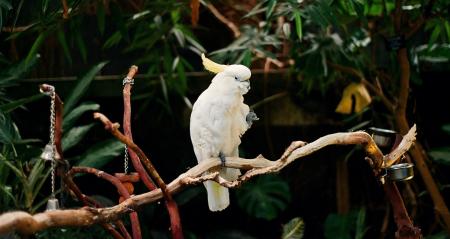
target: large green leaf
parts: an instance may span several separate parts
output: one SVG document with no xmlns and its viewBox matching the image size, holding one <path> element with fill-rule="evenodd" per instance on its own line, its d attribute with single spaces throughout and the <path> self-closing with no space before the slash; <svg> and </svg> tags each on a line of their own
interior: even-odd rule
<svg viewBox="0 0 450 239">
<path fill-rule="evenodd" d="M 302 239 L 304 235 L 304 223 L 302 218 L 298 217 L 291 219 L 288 223 L 283 226 L 282 239 Z"/>
<path fill-rule="evenodd" d="M 64 117 L 63 122 L 63 126 L 62 124 L 63 131 L 66 131 L 72 128 L 76 121 L 83 114 L 88 111 L 96 111 L 100 109 L 100 105 L 96 103 L 90 102 L 83 102 L 78 106 L 71 111 Z"/>
<path fill-rule="evenodd" d="M 24 98 L 11 102 L 4 104 L 0 106 L 0 110 L 6 113 L 8 113 L 18 108 L 23 106 L 23 105 L 34 101 L 43 97 L 45 96 L 42 94 L 37 94 L 26 98 Z"/>
<path fill-rule="evenodd" d="M 68 150 L 74 146 L 79 143 L 95 124 L 93 122 L 92 124 L 81 126 L 71 128 L 67 133 L 65 133 L 62 139 L 62 145 L 63 151 L 67 151 Z"/>
<path fill-rule="evenodd" d="M 295 11 L 294 14 L 295 24 L 296 28 L 296 32 L 299 39 L 301 41 L 303 36 L 302 23 L 302 21 L 301 16 L 299 11 Z"/>
<path fill-rule="evenodd" d="M 109 139 L 111 140 L 106 140 L 96 144 L 90 148 L 81 156 L 81 160 L 76 164 L 79 166 L 83 166 L 97 168 L 101 168 L 113 159 L 117 157 L 123 153 L 124 149 L 124 144 L 119 141 L 115 139 Z"/>
<path fill-rule="evenodd" d="M 9 115 L 5 115 L 0 112 L 0 142 L 4 144 L 12 144 L 20 140 L 21 138 L 17 127 L 11 119 Z"/>
<path fill-rule="evenodd" d="M 358 213 L 356 220 L 355 233 L 355 239 L 364 239 L 365 237 L 365 233 L 366 233 L 368 229 L 366 226 L 366 209 L 363 207 L 362 206 Z"/>
<path fill-rule="evenodd" d="M 429 151 L 429 154 L 434 161 L 445 165 L 450 165 L 450 147 L 442 147 L 438 148 L 435 148 Z"/>
<path fill-rule="evenodd" d="M 363 238 L 368 229 L 365 221 L 366 217 L 366 209 L 363 207 L 358 210 L 359 211 L 354 210 L 346 214 L 329 214 L 325 221 L 324 226 L 324 232 L 325 238 L 340 239 L 359 239 Z"/>
<path fill-rule="evenodd" d="M 2 87 L 6 87 L 11 85 L 12 82 L 17 80 L 23 77 L 37 62 L 40 56 L 39 54 L 34 54 L 29 61 L 23 60 L 17 64 L 14 65 L 4 70 L 0 68 L 0 92 Z"/>
<path fill-rule="evenodd" d="M 444 125 L 441 127 L 444 132 L 450 135 L 450 124 L 445 124 L 447 125 Z"/>
<path fill-rule="evenodd" d="M 72 65 L 72 58 L 70 52 L 69 47 L 67 43 L 66 37 L 64 32 L 63 29 L 57 31 L 57 36 L 59 43 L 61 46 L 63 50 L 63 52 L 66 58 L 69 63 L 69 65 Z"/>
<path fill-rule="evenodd" d="M 74 107 L 85 93 L 95 76 L 107 63 L 107 61 L 104 61 L 99 63 L 90 69 L 79 81 L 71 93 L 67 98 L 65 102 L 64 109 L 64 116 L 66 116 Z"/>
<path fill-rule="evenodd" d="M 326 239 L 352 239 L 351 234 L 351 229 L 352 219 L 349 215 L 331 214 L 326 218 L 324 226 L 324 234 Z"/>
<path fill-rule="evenodd" d="M 266 17 L 269 19 L 270 18 L 277 3 L 277 1 L 275 0 L 269 0 L 267 6 L 266 13 Z"/>
<path fill-rule="evenodd" d="M 25 60 L 26 63 L 30 63 L 38 53 L 38 51 L 43 43 L 47 36 L 47 32 L 41 32 L 34 42 Z"/>
<path fill-rule="evenodd" d="M 286 208 L 291 198 L 288 183 L 276 175 L 263 175 L 254 180 L 251 181 L 242 186 L 237 192 L 238 205 L 248 214 L 254 217 L 269 220 L 273 219 L 278 216 L 278 214 Z"/>
</svg>

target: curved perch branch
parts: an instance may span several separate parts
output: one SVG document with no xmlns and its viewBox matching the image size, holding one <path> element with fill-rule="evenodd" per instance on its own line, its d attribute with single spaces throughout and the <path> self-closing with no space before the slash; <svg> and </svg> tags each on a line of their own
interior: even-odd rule
<svg viewBox="0 0 450 239">
<path fill-rule="evenodd" d="M 159 188 L 150 192 L 130 197 L 130 198 L 115 206 L 107 208 L 90 208 L 86 207 L 76 210 L 58 210 L 31 215 L 23 212 L 11 212 L 0 215 L 0 235 L 13 231 L 26 234 L 31 234 L 52 227 L 77 226 L 89 226 L 94 224 L 108 222 L 116 220 L 125 214 L 132 212 L 142 205 L 154 202 L 164 197 L 163 191 Z M 235 181 L 229 182 L 221 182 L 224 186 L 231 187 L 235 187 L 253 177 L 257 175 L 276 172 L 282 169 L 294 161 L 305 156 L 313 153 L 329 145 L 342 145 L 359 144 L 363 145 L 367 153 L 374 162 L 373 166 L 382 165 L 383 156 L 380 151 L 376 146 L 369 134 L 362 132 L 353 132 L 349 133 L 336 133 L 321 137 L 315 141 L 303 146 L 302 143 L 295 142 L 288 148 L 286 153 L 279 159 L 275 161 L 271 161 L 261 156 L 251 159 L 228 157 L 226 161 L 226 167 L 238 168 L 249 170 Z M 166 191 L 171 194 L 178 192 L 184 187 L 188 185 L 201 183 L 206 180 L 216 179 L 216 175 L 211 175 L 203 176 L 203 173 L 210 169 L 221 165 L 221 161 L 216 158 L 211 158 L 201 163 L 182 174 L 165 187 Z M 138 147 L 126 137 L 117 130 L 118 124 L 112 124 L 104 115 L 96 114 L 97 118 L 101 118 L 107 127 L 114 128 L 113 132 L 117 132 L 113 134 L 120 140 L 129 146 Z M 415 141 L 415 127 L 411 127 L 410 131 L 403 139 L 403 141 Z M 401 142 L 397 150 L 407 151 L 411 144 Z M 394 158 L 394 155 L 387 155 L 386 158 Z"/>
</svg>

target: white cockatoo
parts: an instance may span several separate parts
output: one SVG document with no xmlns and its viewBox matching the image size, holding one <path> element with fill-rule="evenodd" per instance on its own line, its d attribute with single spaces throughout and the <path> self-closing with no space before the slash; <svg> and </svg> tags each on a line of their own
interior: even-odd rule
<svg viewBox="0 0 450 239">
<path fill-rule="evenodd" d="M 219 176 L 229 181 L 237 179 L 240 174 L 240 169 L 227 168 L 223 167 L 225 163 L 225 157 L 238 157 L 238 147 L 241 142 L 241 137 L 251 125 L 253 120 L 257 120 L 256 114 L 250 111 L 248 105 L 244 104 L 243 99 L 243 95 L 249 91 L 250 87 L 249 79 L 251 75 L 251 71 L 246 66 L 240 65 L 224 65 L 218 64 L 208 59 L 202 54 L 203 65 L 208 70 L 216 74 L 208 88 L 199 96 L 193 107 L 190 120 L 190 135 L 196 157 L 199 163 L 212 157 L 219 157 L 222 162 L 222 166 L 219 170 Z M 204 184 L 206 188 L 208 196 L 208 203 L 210 211 L 220 211 L 226 208 L 229 204 L 229 193 L 228 189 L 213 181 L 206 181 Z"/>
</svg>

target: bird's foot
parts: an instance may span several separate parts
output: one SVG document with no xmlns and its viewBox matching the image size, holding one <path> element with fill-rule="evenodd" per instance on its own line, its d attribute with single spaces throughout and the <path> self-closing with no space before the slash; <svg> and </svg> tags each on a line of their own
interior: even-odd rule
<svg viewBox="0 0 450 239">
<path fill-rule="evenodd" d="M 221 152 L 219 152 L 219 157 L 221 162 L 221 166 L 224 167 L 225 167 L 225 164 L 226 160 L 225 155 Z"/>
</svg>

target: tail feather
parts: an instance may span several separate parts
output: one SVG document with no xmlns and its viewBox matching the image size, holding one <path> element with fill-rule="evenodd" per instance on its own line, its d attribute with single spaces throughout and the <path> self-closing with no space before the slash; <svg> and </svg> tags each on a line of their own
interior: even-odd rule
<svg viewBox="0 0 450 239">
<path fill-rule="evenodd" d="M 208 197 L 208 205 L 210 210 L 213 211 L 219 211 L 223 210 L 228 207 L 230 203 L 229 198 L 229 192 L 228 188 L 224 187 L 217 183 L 213 181 L 205 181 L 204 184 L 206 188 Z"/>
</svg>

